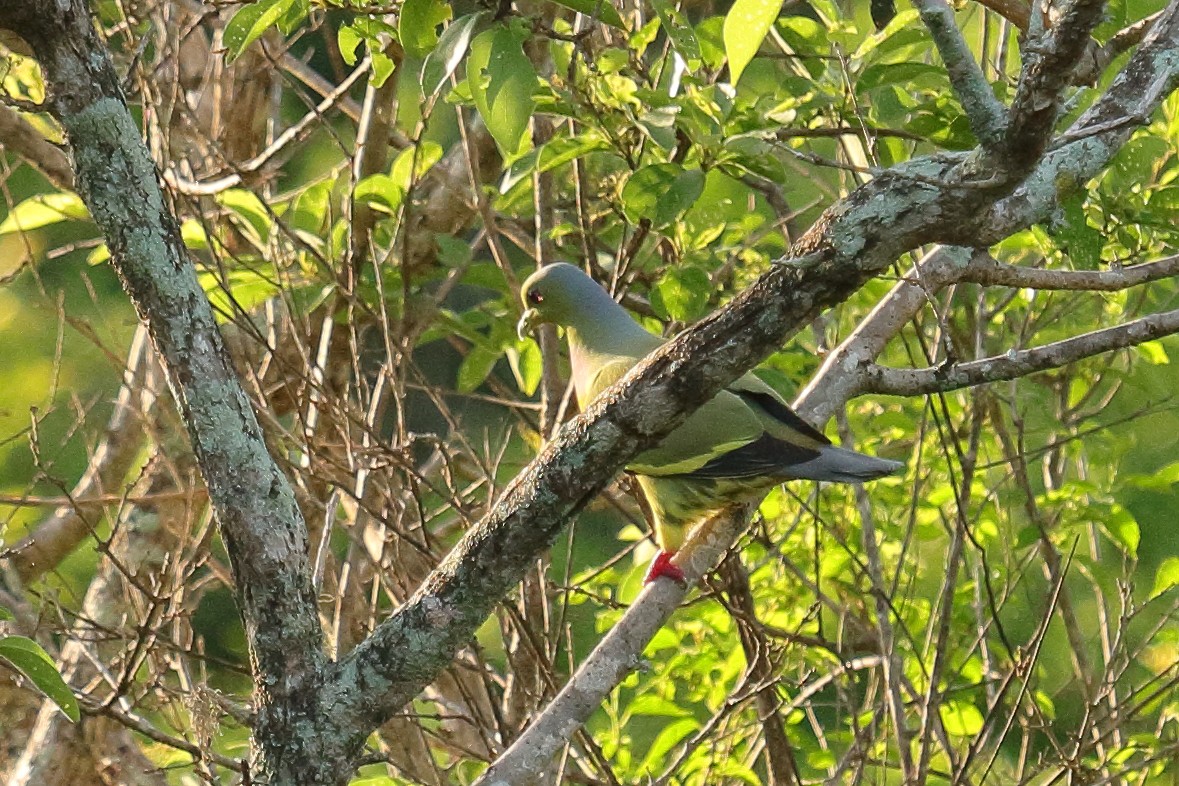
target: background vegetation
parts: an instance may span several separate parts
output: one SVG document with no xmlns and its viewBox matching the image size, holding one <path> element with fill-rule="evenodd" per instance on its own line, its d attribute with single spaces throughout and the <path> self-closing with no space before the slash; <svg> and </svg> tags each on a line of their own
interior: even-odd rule
<svg viewBox="0 0 1179 786">
<path fill-rule="evenodd" d="M 977 146 L 974 99 L 954 87 L 917 8 L 887 13 L 841 3 L 523 2 L 492 7 L 422 0 L 386 5 L 269 0 L 248 5 L 96 1 L 94 11 L 273 454 L 293 483 L 307 525 L 320 613 L 332 657 L 349 651 L 415 589 L 574 410 L 558 335 L 518 339 L 518 283 L 541 262 L 563 259 L 585 266 L 653 330 L 670 336 L 724 305 L 770 267 L 831 206 L 893 165 Z M 796 483 L 771 492 L 737 547 L 643 651 L 641 662 L 538 778 L 567 783 L 1174 783 L 1179 771 L 1179 536 L 1176 532 L 1179 415 L 1174 327 L 1080 350 L 1065 366 L 1036 356 L 990 385 L 967 388 L 952 376 L 963 363 L 1025 359 L 1019 352 L 1178 310 L 1179 95 L 1169 95 L 1097 176 L 1072 185 L 1048 218 L 987 247 L 930 246 L 912 251 L 769 357 L 757 372 L 786 395 L 801 392 L 798 410 L 856 449 L 906 461 L 908 473 L 861 489 Z M 246 637 L 234 606 L 230 563 L 155 359 L 110 267 L 108 248 L 74 188 L 57 124 L 38 108 L 46 89 L 30 49 L 17 37 L 2 39 L 0 287 L 0 514 L 9 625 L 53 652 L 81 700 L 84 723 L 72 728 L 13 672 L 3 670 L 0 767 L 11 783 L 98 782 L 238 782 L 253 719 Z M 653 546 L 625 475 L 583 512 L 439 679 L 373 737 L 357 783 L 470 783 L 523 731 L 636 597 Z M 1064 11 L 990 0 L 960 5 L 953 15 L 995 98 L 1015 97 L 1025 42 L 1057 23 Z M 1056 124 L 1066 130 L 1105 93 L 1163 4 L 1114 0 L 1093 32 Z"/>
</svg>

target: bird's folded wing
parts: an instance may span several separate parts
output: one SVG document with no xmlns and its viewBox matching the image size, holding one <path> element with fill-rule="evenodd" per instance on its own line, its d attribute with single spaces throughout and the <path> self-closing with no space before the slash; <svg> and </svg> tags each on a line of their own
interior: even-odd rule
<svg viewBox="0 0 1179 786">
<path fill-rule="evenodd" d="M 759 440 L 764 434 L 764 428 L 752 410 L 738 397 L 723 390 L 717 397 L 705 403 L 656 447 L 639 455 L 627 468 L 640 473 L 658 476 L 690 474 L 709 464 Z"/>
<path fill-rule="evenodd" d="M 689 475 L 702 478 L 743 478 L 780 475 L 788 472 L 789 466 L 813 460 L 822 448 L 831 444 L 827 437 L 800 418 L 773 389 L 752 374 L 748 373 L 701 407 L 657 446 L 637 456 L 628 466 L 631 471 L 650 476 Z M 628 357 L 604 364 L 597 369 L 586 388 L 590 401 L 621 379 L 637 361 Z"/>
</svg>

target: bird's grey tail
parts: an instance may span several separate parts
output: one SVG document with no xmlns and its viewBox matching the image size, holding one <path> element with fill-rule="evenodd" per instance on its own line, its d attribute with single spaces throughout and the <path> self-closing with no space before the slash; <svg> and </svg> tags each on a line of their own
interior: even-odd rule
<svg viewBox="0 0 1179 786">
<path fill-rule="evenodd" d="M 811 460 L 791 465 L 789 471 L 792 478 L 834 482 L 852 483 L 868 481 L 901 471 L 906 465 L 902 462 L 878 458 L 835 446 L 824 446 L 817 457 Z"/>
</svg>

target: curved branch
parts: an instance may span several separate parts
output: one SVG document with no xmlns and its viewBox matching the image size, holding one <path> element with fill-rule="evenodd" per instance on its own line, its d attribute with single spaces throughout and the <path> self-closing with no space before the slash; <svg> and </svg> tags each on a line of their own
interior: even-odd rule
<svg viewBox="0 0 1179 786">
<path fill-rule="evenodd" d="M 951 365 L 943 368 L 903 369 L 871 365 L 865 371 L 864 392 L 888 395 L 909 396 L 921 395 L 1017 378 L 1067 365 L 1092 356 L 1134 346 L 1179 332 L 1179 309 L 1148 316 L 1119 325 L 1022 351 L 1012 350 L 1005 355 Z"/>
</svg>

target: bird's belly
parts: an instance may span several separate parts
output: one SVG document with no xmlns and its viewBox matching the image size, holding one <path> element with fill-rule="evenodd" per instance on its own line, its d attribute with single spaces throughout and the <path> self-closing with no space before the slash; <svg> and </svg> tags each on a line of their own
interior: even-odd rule
<svg viewBox="0 0 1179 786">
<path fill-rule="evenodd" d="M 636 474 L 636 478 L 651 509 L 656 539 L 661 548 L 672 553 L 678 550 L 694 526 L 700 523 L 711 515 L 732 504 L 754 500 L 765 494 L 774 482 L 769 479 L 688 478 L 683 476 L 667 476 L 661 477 Z"/>
</svg>

